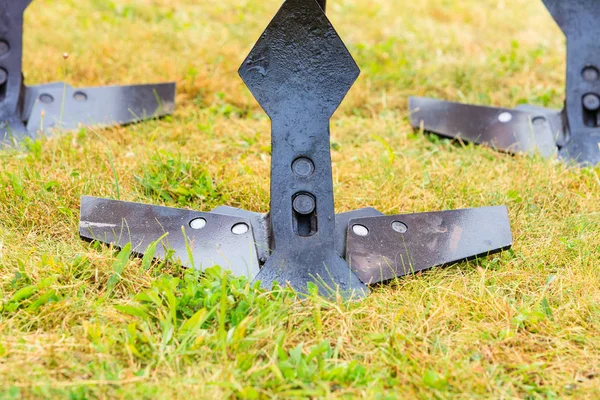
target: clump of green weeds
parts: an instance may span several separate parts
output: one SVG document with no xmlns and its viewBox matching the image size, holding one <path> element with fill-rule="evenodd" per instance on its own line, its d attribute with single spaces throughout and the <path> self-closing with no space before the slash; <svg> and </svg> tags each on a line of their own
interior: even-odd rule
<svg viewBox="0 0 600 400">
<path fill-rule="evenodd" d="M 225 201 L 225 197 L 209 171 L 200 164 L 183 159 L 182 155 L 177 155 L 167 152 L 158 152 L 153 156 L 148 164 L 143 167 L 143 175 L 135 177 L 141 185 L 145 194 L 149 196 L 157 196 L 170 203 L 176 202 L 182 205 L 187 205 L 193 202 L 200 202 L 209 207 L 218 205 Z"/>
</svg>

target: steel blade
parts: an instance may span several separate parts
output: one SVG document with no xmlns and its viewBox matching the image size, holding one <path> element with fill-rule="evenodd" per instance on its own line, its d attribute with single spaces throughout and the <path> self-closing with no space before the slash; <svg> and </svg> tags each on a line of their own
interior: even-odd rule
<svg viewBox="0 0 600 400">
<path fill-rule="evenodd" d="M 123 125 L 138 122 L 142 120 L 163 116 L 173 112 L 175 99 L 175 83 L 81 88 L 75 88 L 62 83 L 51 83 L 51 84 L 27 87 L 23 115 L 26 116 L 28 131 L 33 132 L 47 131 L 51 129 L 60 130 L 73 130 L 85 126 L 91 126 L 104 127 L 114 125 Z"/>
<path fill-rule="evenodd" d="M 338 254 L 342 256 L 346 256 L 346 247 L 348 227 L 349 221 L 353 219 L 367 217 L 381 216 L 385 215 L 374 208 L 365 208 L 338 214 L 336 214 L 335 225 L 335 248 Z"/>
<path fill-rule="evenodd" d="M 173 260 L 179 260 L 183 266 L 203 269 L 216 265 L 232 271 L 235 275 L 253 278 L 259 271 L 258 260 L 250 221 L 245 218 L 173 208 L 89 197 L 83 197 L 81 201 L 80 236 L 85 239 L 97 241 L 122 247 L 128 243 L 132 244 L 133 252 L 142 255 L 152 243 L 161 240 L 156 249 L 155 258 L 164 259 L 170 249 L 174 252 Z"/>
<path fill-rule="evenodd" d="M 562 121 L 559 111 L 553 114 L 543 113 L 533 114 L 529 112 L 513 109 L 497 108 L 471 105 L 417 97 L 411 97 L 409 101 L 411 125 L 416 128 L 422 128 L 426 131 L 431 132 L 447 137 L 490 146 L 496 149 L 510 153 L 525 153 L 532 154 L 538 151 L 543 157 L 555 156 L 557 152 L 557 140 L 562 134 Z"/>
<path fill-rule="evenodd" d="M 387 281 L 397 277 L 490 254 L 510 248 L 512 244 L 512 237 L 507 207 L 501 206 L 392 216 L 359 218 L 350 221 L 347 245 L 347 259 L 351 267 L 365 284 L 372 284 Z"/>
<path fill-rule="evenodd" d="M 253 228 L 253 232 L 260 262 L 264 264 L 270 255 L 271 249 L 270 241 L 271 233 L 269 214 L 251 212 L 237 208 L 228 206 L 219 206 L 212 210 L 211 213 L 240 217 L 250 220 Z"/>
</svg>

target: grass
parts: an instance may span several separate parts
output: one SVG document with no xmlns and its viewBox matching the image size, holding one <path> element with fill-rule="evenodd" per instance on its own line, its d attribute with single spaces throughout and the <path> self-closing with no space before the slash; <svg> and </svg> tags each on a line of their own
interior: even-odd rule
<svg viewBox="0 0 600 400">
<path fill-rule="evenodd" d="M 441 398 L 599 398 L 600 387 L 600 169 L 577 169 L 537 157 L 509 157 L 482 147 L 462 146 L 412 131 L 407 120 L 407 95 L 425 95 L 473 103 L 512 106 L 526 102 L 560 109 L 564 98 L 564 38 L 539 0 L 426 0 L 401 3 L 389 0 L 331 0 L 329 15 L 364 72 L 332 121 L 335 197 L 338 212 L 371 205 L 388 214 L 505 204 L 509 207 L 515 242 L 510 252 L 401 280 L 378 289 L 362 303 L 330 303 L 313 296 L 302 303 L 285 291 L 264 294 L 247 282 L 210 270 L 202 280 L 195 272 L 129 257 L 128 247 L 119 252 L 81 241 L 77 235 L 79 196 L 92 195 L 204 210 L 223 203 L 261 212 L 269 210 L 269 121 L 236 75 L 237 68 L 278 7 L 281 1 L 228 0 L 216 2 L 188 0 L 36 0 L 27 12 L 24 68 L 28 84 L 64 79 L 75 86 L 177 80 L 178 106 L 175 116 L 134 126 L 104 130 L 86 129 L 28 143 L 23 150 L 0 152 L 0 398 L 287 398 L 292 397 Z"/>
</svg>

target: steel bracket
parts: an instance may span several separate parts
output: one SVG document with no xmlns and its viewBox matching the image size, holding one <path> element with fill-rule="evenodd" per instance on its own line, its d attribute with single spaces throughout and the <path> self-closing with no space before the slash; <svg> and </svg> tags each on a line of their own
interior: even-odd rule
<svg viewBox="0 0 600 400">
<path fill-rule="evenodd" d="M 538 153 L 546 157 L 558 157 L 566 161 L 573 161 L 581 165 L 595 165 L 600 163 L 600 43 L 597 38 L 600 33 L 600 2 L 593 0 L 542 0 L 546 7 L 566 35 L 567 47 L 566 106 L 560 111 L 525 105 L 510 109 L 469 105 L 423 98 L 413 97 L 409 102 L 411 125 L 447 137 L 491 146 L 501 151 L 511 153 Z"/>
<path fill-rule="evenodd" d="M 347 298 L 364 296 L 369 293 L 368 285 L 383 282 L 412 273 L 500 251 L 511 246 L 512 238 L 506 206 L 417 214 L 386 216 L 371 208 L 336 215 L 334 209 L 329 120 L 361 72 L 316 0 L 286 0 L 240 68 L 239 74 L 272 121 L 272 144 L 270 213 L 265 215 L 222 206 L 208 213 L 85 197 L 81 204 L 80 236 L 85 239 L 122 246 L 131 241 L 136 252 L 144 253 L 151 242 L 160 241 L 162 247 L 172 249 L 183 265 L 204 268 L 216 264 L 260 281 L 264 288 L 271 288 L 275 282 L 289 285 L 302 294 L 310 282 L 318 286 L 320 294 L 329 297 L 338 293 Z M 155 254 L 161 258 L 165 252 Z"/>
<path fill-rule="evenodd" d="M 167 115 L 174 111 L 175 93 L 175 83 L 123 86 L 95 87 L 77 89 L 61 82 L 32 86 L 25 86 L 22 70 L 23 14 L 32 0 L 0 0 L 0 146 L 14 145 L 27 137 L 34 137 L 39 132 L 49 132 L 53 130 L 72 130 L 84 126 L 103 126 L 134 123 L 145 119 Z"/>
</svg>

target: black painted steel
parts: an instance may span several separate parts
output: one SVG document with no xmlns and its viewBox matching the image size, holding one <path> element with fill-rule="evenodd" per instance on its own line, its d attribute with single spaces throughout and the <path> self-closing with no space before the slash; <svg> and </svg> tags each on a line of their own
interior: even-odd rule
<svg viewBox="0 0 600 400">
<path fill-rule="evenodd" d="M 506 207 L 484 207 L 484 208 L 364 218 L 352 219 L 349 224 L 347 260 L 363 282 L 370 284 L 384 282 L 399 277 L 436 267 L 448 265 L 461 261 L 491 254 L 510 248 L 512 244 L 512 237 Z"/>
<path fill-rule="evenodd" d="M 595 0 L 542 0 L 567 37 L 567 72 L 566 105 L 563 112 L 530 106 L 520 107 L 515 110 L 468 105 L 420 98 L 410 98 L 411 125 L 448 137 L 461 139 L 492 146 L 511 153 L 531 153 L 537 151 L 544 156 L 558 155 L 563 160 L 571 160 L 583 165 L 596 165 L 600 162 L 600 43 L 597 39 L 600 34 L 600 2 Z"/>
<path fill-rule="evenodd" d="M 175 99 L 175 83 L 83 88 L 77 89 L 60 82 L 34 86 L 26 86 L 23 81 L 22 62 L 23 13 L 32 0 L 0 0 L 0 144 L 7 145 L 15 144 L 27 137 L 33 137 L 40 132 L 50 132 L 54 130 L 72 130 L 82 126 L 105 126 L 117 124 L 121 125 L 138 122 L 145 119 L 163 116 L 173 112 Z"/>
<path fill-rule="evenodd" d="M 373 276 L 373 265 L 386 257 L 395 261 L 394 254 L 402 254 L 405 259 L 417 261 L 418 270 L 444 265 L 508 248 L 512 242 L 507 210 L 503 207 L 386 217 L 372 207 L 335 215 L 330 148 L 329 120 L 359 74 L 358 67 L 315 0 L 286 0 L 240 68 L 239 74 L 272 120 L 271 214 L 259 214 L 229 207 L 219 207 L 208 213 L 203 213 L 86 197 L 82 199 L 81 236 L 121 246 L 128 241 L 134 243 L 138 252 L 143 254 L 145 245 L 159 239 L 165 232 L 179 240 L 169 243 L 185 264 L 184 242 L 181 227 L 187 231 L 192 219 L 206 219 L 205 231 L 196 234 L 196 243 L 204 243 L 204 247 L 194 248 L 195 259 L 216 260 L 214 249 L 223 240 L 219 255 L 231 253 L 234 260 L 243 260 L 240 265 L 261 265 L 256 277 L 266 289 L 276 282 L 289 285 L 301 293 L 306 292 L 308 283 L 316 284 L 321 295 L 332 296 L 337 292 L 346 297 L 361 297 L 370 292 L 366 285 L 409 273 L 406 269 L 394 268 L 395 275 Z M 252 227 L 242 245 L 232 243 L 232 225 L 242 222 Z M 404 240 L 399 240 L 398 233 L 405 226 L 391 223 L 402 221 L 409 227 Z M 120 234 L 124 221 L 127 228 L 127 236 Z M 248 240 L 256 245 L 248 250 Z M 213 220 L 217 216 L 230 219 Z"/>
<path fill-rule="evenodd" d="M 558 137 L 562 132 L 562 118 L 559 112 L 549 112 L 543 109 L 536 113 L 515 109 L 509 109 L 479 106 L 443 101 L 428 98 L 412 97 L 409 101 L 412 123 L 416 127 L 448 137 L 479 144 L 484 144 L 508 153 L 526 153 L 533 154 L 538 152 L 544 156 L 556 156 L 557 152 L 556 142 Z"/>
<path fill-rule="evenodd" d="M 335 220 L 329 137 L 329 120 L 360 73 L 357 65 L 321 9 L 314 0 L 288 0 L 283 5 L 240 68 L 239 74 L 272 121 L 272 148 L 271 193 L 277 193 L 271 200 L 274 251 L 258 276 L 263 285 L 270 287 L 274 281 L 289 282 L 296 290 L 305 290 L 308 280 L 315 279 L 323 290 L 339 285 L 342 291 L 367 291 L 335 249 L 334 244 Z M 294 161 L 299 159 L 314 167 L 300 170 Z"/>
<path fill-rule="evenodd" d="M 157 242 L 155 257 L 163 260 L 167 255 L 168 250 L 173 250 L 172 261 L 178 261 L 184 266 L 201 270 L 217 265 L 231 270 L 235 275 L 253 277 L 259 272 L 259 267 L 251 222 L 246 218 L 213 213 L 204 213 L 188 210 L 148 205 L 89 197 L 82 198 L 79 232 L 82 238 L 113 244 L 119 248 L 130 242 L 135 253 L 143 254 L 153 242 Z"/>
</svg>

